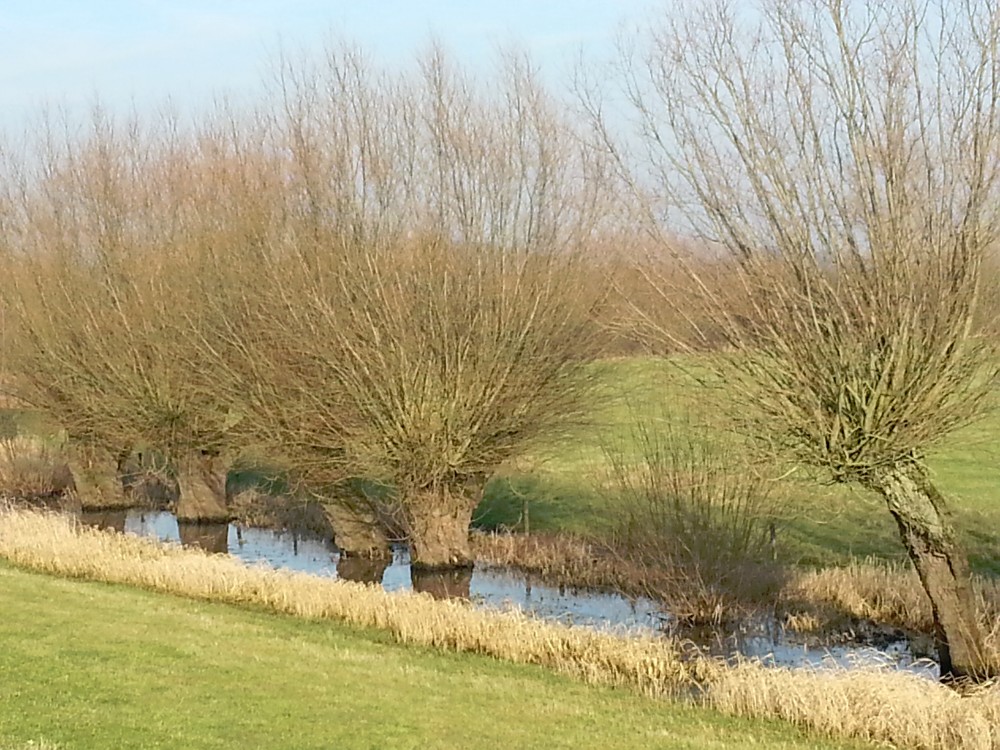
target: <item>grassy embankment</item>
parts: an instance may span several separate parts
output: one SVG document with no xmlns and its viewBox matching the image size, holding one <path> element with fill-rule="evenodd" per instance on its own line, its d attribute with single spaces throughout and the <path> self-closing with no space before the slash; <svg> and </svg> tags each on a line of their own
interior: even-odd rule
<svg viewBox="0 0 1000 750">
<path fill-rule="evenodd" d="M 788 726 L 729 718 L 711 711 L 666 704 L 619 691 L 587 687 L 538 668 L 510 665 L 472 655 L 448 654 L 391 644 L 383 634 L 100 584 L 63 580 L 1 567 L 0 572 L 0 640 L 0 747 L 26 747 L 31 738 L 43 738 L 59 748 L 344 747 L 665 747 L 710 748 L 754 745 L 779 748 L 834 747 L 847 746 L 804 736 Z"/>
<path fill-rule="evenodd" d="M 752 664 L 729 668 L 709 659 L 683 657 L 683 644 L 670 639 L 626 638 L 536 621 L 516 613 L 485 613 L 459 603 L 285 572 L 246 567 L 235 560 L 74 525 L 64 517 L 8 510 L 0 522 L 0 556 L 26 569 L 141 588 L 200 600 L 240 605 L 242 609 L 196 603 L 123 589 L 40 577 L 0 565 L 0 605 L 4 606 L 0 735 L 19 742 L 69 736 L 74 747 L 97 746 L 127 727 L 152 747 L 151 730 L 168 746 L 239 746 L 237 730 L 303 733 L 303 741 L 278 740 L 279 746 L 307 747 L 309 737 L 333 744 L 339 732 L 348 746 L 399 745 L 393 738 L 413 737 L 413 746 L 460 746 L 476 740 L 489 746 L 554 746 L 564 740 L 577 746 L 780 746 L 827 745 L 785 733 L 773 724 L 730 724 L 709 708 L 751 719 L 782 719 L 829 736 L 933 750 L 1000 748 L 1000 696 L 992 689 L 967 698 L 921 677 L 873 671 L 825 672 L 771 669 Z M 587 692 L 527 665 L 548 667 L 594 686 L 623 688 L 619 693 Z M 668 702 L 678 695 L 696 695 L 706 713 L 697 714 Z M 665 699 L 660 707 L 639 697 Z M 605 708 L 621 719 L 604 718 Z M 349 658 L 355 649 L 368 657 Z"/>
<path fill-rule="evenodd" d="M 119 586 L 60 579 L 3 566 L 0 570 L 0 718 L 0 748 L 57 748 L 367 747 L 710 748 L 734 747 L 813 748 L 856 747 L 807 735 L 783 723 L 732 718 L 710 710 L 661 702 L 623 691 L 587 686 L 535 666 L 506 664 L 486 657 L 398 645 L 382 632 L 185 599 Z"/>
</svg>

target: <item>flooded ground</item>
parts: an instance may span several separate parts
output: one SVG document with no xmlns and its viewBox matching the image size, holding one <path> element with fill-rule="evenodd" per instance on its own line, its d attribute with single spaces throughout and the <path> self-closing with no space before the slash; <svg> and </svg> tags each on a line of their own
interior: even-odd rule
<svg viewBox="0 0 1000 750">
<path fill-rule="evenodd" d="M 625 633 L 660 633 L 671 626 L 671 618 L 649 599 L 630 600 L 615 594 L 562 589 L 546 585 L 523 574 L 494 568 L 438 574 L 410 570 L 408 552 L 404 547 L 396 548 L 391 560 L 377 562 L 341 557 L 332 542 L 284 531 L 238 527 L 232 524 L 202 525 L 181 524 L 168 512 L 132 510 L 87 514 L 81 519 L 89 524 L 180 543 L 218 553 L 228 553 L 249 563 L 258 563 L 330 577 L 381 584 L 387 590 L 417 589 L 438 596 L 457 596 L 470 599 L 475 605 L 499 609 L 515 607 L 540 618 Z M 925 659 L 916 659 L 907 640 L 891 641 L 876 647 L 849 645 L 826 647 L 796 643 L 797 636 L 766 620 L 748 624 L 739 632 L 704 631 L 684 634 L 710 653 L 726 657 L 736 654 L 759 659 L 770 665 L 820 668 L 876 665 L 909 670 L 936 678 L 937 665 Z"/>
</svg>

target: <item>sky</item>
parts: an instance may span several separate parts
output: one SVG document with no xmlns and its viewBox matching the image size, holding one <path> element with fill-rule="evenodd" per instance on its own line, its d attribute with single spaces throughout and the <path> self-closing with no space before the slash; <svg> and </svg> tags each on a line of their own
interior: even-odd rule
<svg viewBox="0 0 1000 750">
<path fill-rule="evenodd" d="M 0 128 L 21 130 L 43 104 L 83 110 L 98 99 L 112 109 L 136 107 L 140 112 L 160 105 L 169 97 L 175 105 L 195 112 L 219 94 L 241 97 L 255 92 L 280 51 L 315 53 L 330 36 L 356 41 L 376 59 L 394 65 L 408 63 L 435 38 L 456 58 L 476 70 L 487 71 L 498 47 L 515 44 L 529 52 L 552 81 L 567 76 L 581 49 L 589 56 L 610 55 L 619 30 L 648 18 L 651 0 L 492 0 L 488 2 L 443 0 L 0 0 Z"/>
</svg>

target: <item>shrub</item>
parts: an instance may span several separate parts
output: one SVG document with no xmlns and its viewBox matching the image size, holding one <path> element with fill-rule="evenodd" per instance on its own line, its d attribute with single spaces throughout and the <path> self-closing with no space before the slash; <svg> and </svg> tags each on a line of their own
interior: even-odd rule
<svg viewBox="0 0 1000 750">
<path fill-rule="evenodd" d="M 767 563 L 774 555 L 774 504 L 768 480 L 752 468 L 734 445 L 689 417 L 665 414 L 635 416 L 626 438 L 603 446 L 610 469 L 606 491 L 612 492 L 615 522 L 612 534 L 615 546 L 628 561 L 671 574 L 648 577 L 662 590 L 651 592 L 667 600 L 675 614 L 685 620 L 717 622 L 733 617 L 743 604 L 764 602 L 779 590 L 782 582 L 775 566 Z"/>
</svg>

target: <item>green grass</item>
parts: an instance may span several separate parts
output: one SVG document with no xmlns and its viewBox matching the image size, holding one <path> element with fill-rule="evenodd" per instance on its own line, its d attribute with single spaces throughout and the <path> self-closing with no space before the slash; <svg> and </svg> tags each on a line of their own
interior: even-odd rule
<svg viewBox="0 0 1000 750">
<path fill-rule="evenodd" d="M 710 422 L 714 403 L 725 398 L 725 392 L 700 389 L 691 373 L 697 373 L 697 362 L 689 363 L 687 371 L 652 360 L 634 359 L 604 363 L 609 394 L 588 428 L 575 439 L 542 450 L 530 471 L 509 470 L 491 481 L 475 519 L 482 528 L 519 527 L 524 497 L 528 498 L 532 530 L 599 534 L 609 528 L 611 516 L 607 495 L 595 489 L 607 469 L 601 446 L 629 441 L 629 425 L 635 414 L 694 414 Z M 785 558 L 806 565 L 842 564 L 852 557 L 875 557 L 898 560 L 905 556 L 894 523 L 878 497 L 857 487 L 829 484 L 798 471 L 775 485 L 783 504 L 778 533 Z M 1000 409 L 986 413 L 980 421 L 947 437 L 928 458 L 929 469 L 955 510 L 955 523 L 976 570 L 1000 575 Z"/>
<path fill-rule="evenodd" d="M 0 566 L 0 748 L 28 748 L 41 740 L 61 748 L 710 748 L 739 747 L 796 748 L 860 747 L 806 736 L 786 724 L 731 719 L 703 709 L 655 702 L 620 691 L 590 688 L 538 668 L 508 665 L 480 657 L 440 653 L 392 644 L 380 634 L 114 586 L 49 577 Z"/>
</svg>

